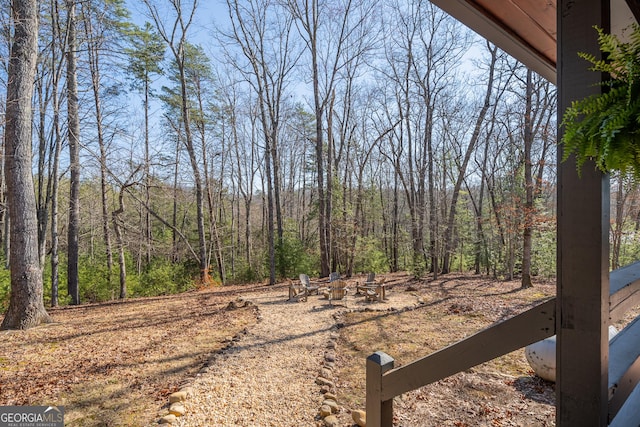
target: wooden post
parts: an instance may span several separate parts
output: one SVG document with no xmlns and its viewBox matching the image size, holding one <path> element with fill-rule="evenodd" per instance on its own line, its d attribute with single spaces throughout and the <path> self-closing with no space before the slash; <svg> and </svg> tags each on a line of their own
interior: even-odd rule
<svg viewBox="0 0 640 427">
<path fill-rule="evenodd" d="M 383 385 L 383 374 L 394 367 L 394 359 L 382 351 L 378 351 L 368 357 L 366 364 L 366 405 L 367 427 L 392 427 L 393 415 L 393 399 L 382 401 L 381 396 Z"/>
<path fill-rule="evenodd" d="M 596 170 L 593 162 L 586 163 L 578 176 L 574 157 L 558 165 L 558 276 L 556 325 L 557 339 L 556 425 L 564 427 L 607 426 L 609 279 L 609 239 L 609 177 Z M 600 56 L 594 24 L 610 32 L 610 0 L 559 0 L 557 4 L 558 20 L 557 64 L 559 97 L 559 124 L 565 109 L 573 102 L 601 89 L 597 84 L 602 78 L 598 73 L 588 70 L 590 63 L 578 57 L 577 52 L 585 52 Z M 562 145 L 558 145 L 558 159 L 562 158 Z"/>
</svg>

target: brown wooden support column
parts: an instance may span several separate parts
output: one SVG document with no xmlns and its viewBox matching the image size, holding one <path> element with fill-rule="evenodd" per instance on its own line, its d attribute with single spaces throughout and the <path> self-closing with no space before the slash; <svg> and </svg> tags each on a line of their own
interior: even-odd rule
<svg viewBox="0 0 640 427">
<path fill-rule="evenodd" d="M 609 177 L 595 170 L 593 163 L 586 163 L 579 178 L 572 158 L 558 166 L 558 294 L 556 311 L 557 353 L 556 395 L 557 399 L 556 425 L 563 427 L 607 426 L 609 276 L 608 260 L 609 256 Z M 588 70 L 589 64 L 577 56 L 577 52 L 589 52 L 599 56 L 597 35 L 592 26 L 597 25 L 608 31 L 610 27 L 610 0 L 559 0 L 557 5 L 558 17 L 558 62 L 559 116 L 574 101 L 600 89 L 595 84 L 602 78 L 596 73 Z M 559 145 L 559 159 L 563 148 Z"/>
<path fill-rule="evenodd" d="M 367 425 L 370 427 L 393 427 L 393 398 L 385 401 L 382 400 L 382 394 L 384 386 L 384 381 L 383 374 L 394 368 L 394 360 L 392 357 L 381 351 L 378 351 L 368 357 L 366 363 L 366 403 Z"/>
</svg>

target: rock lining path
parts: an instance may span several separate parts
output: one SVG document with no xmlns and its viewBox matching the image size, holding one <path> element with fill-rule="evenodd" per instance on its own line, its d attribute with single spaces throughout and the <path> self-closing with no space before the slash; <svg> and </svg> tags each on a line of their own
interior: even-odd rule
<svg viewBox="0 0 640 427">
<path fill-rule="evenodd" d="M 337 305 L 329 306 L 327 301 L 312 295 L 307 302 L 289 302 L 282 288 L 278 291 L 271 291 L 248 295 L 244 298 L 258 306 L 261 320 L 229 348 L 214 358 L 206 369 L 189 385 L 193 392 L 184 404 L 187 413 L 176 422 L 176 426 L 266 426 L 316 426 L 315 420 L 321 400 L 320 387 L 315 382 L 322 365 L 326 345 L 335 322 L 333 316 L 343 308 Z"/>
</svg>

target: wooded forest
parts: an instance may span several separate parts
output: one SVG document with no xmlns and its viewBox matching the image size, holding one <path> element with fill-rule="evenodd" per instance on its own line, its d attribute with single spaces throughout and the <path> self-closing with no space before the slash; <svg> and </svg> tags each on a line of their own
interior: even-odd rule
<svg viewBox="0 0 640 427">
<path fill-rule="evenodd" d="M 9 197 L 21 188 L 9 183 L 12 136 L 12 47 L 22 40 L 17 4 L 38 5 L 37 48 L 34 76 L 14 71 L 33 84 L 28 178 L 32 177 L 37 227 L 37 263 L 45 305 L 73 304 L 179 292 L 200 286 L 293 278 L 300 273 L 323 277 L 335 270 L 348 277 L 356 273 L 410 271 L 418 278 L 465 270 L 498 278 L 521 278 L 523 287 L 532 286 L 532 277 L 555 275 L 556 134 L 558 125 L 555 87 L 476 35 L 430 3 L 418 0 L 230 0 L 214 4 L 193 0 L 20 0 L 2 0 L 0 133 L 6 150 L 1 167 L 0 236 L 3 268 L 0 272 L 0 308 L 7 309 L 11 285 L 11 250 L 21 212 Z M 611 267 L 639 258 L 640 205 L 637 185 L 630 177 L 612 176 Z"/>
</svg>

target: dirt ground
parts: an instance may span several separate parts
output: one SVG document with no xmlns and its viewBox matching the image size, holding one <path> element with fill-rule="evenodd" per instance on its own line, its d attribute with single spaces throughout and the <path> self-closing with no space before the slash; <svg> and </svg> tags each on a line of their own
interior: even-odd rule
<svg viewBox="0 0 640 427">
<path fill-rule="evenodd" d="M 522 290 L 518 281 L 496 281 L 486 277 L 450 274 L 435 280 L 414 280 L 405 274 L 387 275 L 387 281 L 393 288 L 389 293 L 389 298 L 402 294 L 413 294 L 424 303 L 418 308 L 401 312 L 385 311 L 384 303 L 374 306 L 377 310 L 347 313 L 342 319 L 342 337 L 338 376 L 340 380 L 338 393 L 349 407 L 365 409 L 365 358 L 375 351 L 381 350 L 393 357 L 397 367 L 441 349 L 498 321 L 513 316 L 554 295 L 556 287 L 550 283 L 535 283 L 533 288 Z M 554 385 L 535 376 L 524 355 L 524 350 L 519 350 L 394 399 L 394 423 L 399 426 L 453 426 L 457 427 L 478 426 L 555 426 L 555 406 Z"/>
<path fill-rule="evenodd" d="M 227 304 L 241 295 L 250 300 L 253 292 L 276 292 L 286 295 L 285 283 L 273 287 L 254 285 L 216 288 L 172 296 L 55 309 L 50 311 L 55 323 L 30 330 L 0 332 L 0 405 L 65 405 L 65 423 L 77 426 L 129 426 L 144 425 L 157 418 L 170 393 L 191 382 L 213 356 L 227 347 L 234 337 L 241 337 L 256 324 L 260 305 L 230 310 Z M 352 304 L 348 310 L 337 311 L 335 319 L 339 334 L 335 375 L 338 401 L 345 409 L 341 421 L 348 425 L 348 410 L 365 408 L 365 359 L 375 351 L 382 350 L 394 357 L 397 367 L 442 348 L 495 322 L 523 311 L 555 294 L 554 284 L 537 282 L 532 289 L 521 290 L 519 282 L 496 281 L 483 276 L 449 274 L 436 280 L 413 280 L 408 274 L 384 275 L 390 288 L 389 301 L 402 298 L 420 302 L 409 309 L 398 309 L 385 302 Z M 554 385 L 535 376 L 520 350 L 394 399 L 394 413 L 396 426 L 554 426 Z M 294 425 L 315 425 L 315 420 L 295 420 Z"/>
<path fill-rule="evenodd" d="M 168 395 L 190 380 L 214 353 L 224 348 L 232 337 L 251 327 L 256 321 L 255 306 L 228 311 L 227 304 L 241 291 L 248 291 L 257 287 L 247 286 L 211 289 L 174 296 L 136 299 L 118 302 L 49 309 L 54 323 L 24 331 L 0 331 L 0 405 L 65 405 L 65 424 L 81 426 L 140 426 L 148 423 L 165 403 Z"/>
</svg>

